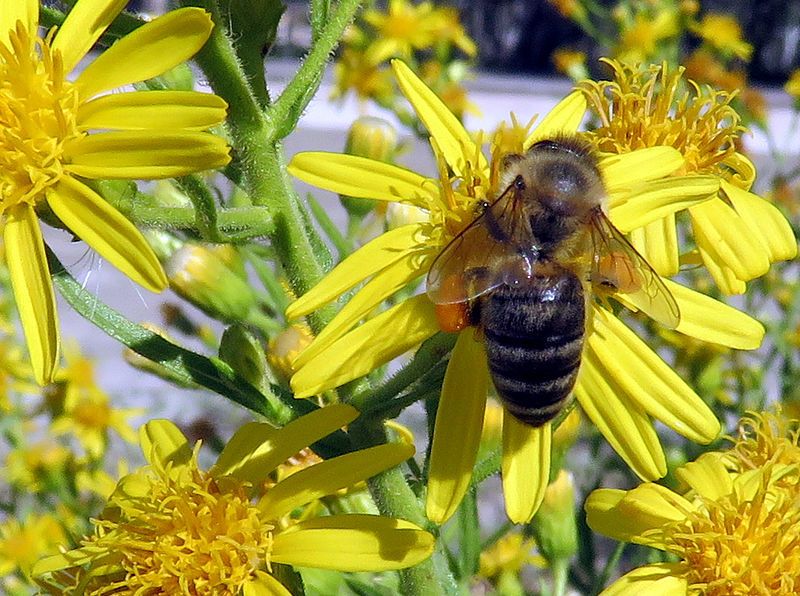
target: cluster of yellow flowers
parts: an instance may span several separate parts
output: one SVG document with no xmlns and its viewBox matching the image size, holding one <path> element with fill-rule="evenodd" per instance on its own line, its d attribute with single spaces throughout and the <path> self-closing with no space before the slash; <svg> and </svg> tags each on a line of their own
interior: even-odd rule
<svg viewBox="0 0 800 596">
<path fill-rule="evenodd" d="M 630 490 L 598 488 L 586 498 L 587 524 L 594 532 L 663 551 L 609 585 L 603 594 L 792 594 L 800 590 L 800 427 L 780 410 L 746 414 L 728 449 L 719 446 L 724 410 L 680 375 L 667 350 L 650 344 L 654 324 L 668 328 L 673 345 L 711 345 L 716 352 L 759 349 L 768 330 L 751 313 L 725 303 L 798 253 L 795 232 L 781 210 L 753 190 L 756 170 L 739 142 L 744 126 L 729 85 L 706 89 L 668 62 L 641 67 L 686 17 L 707 51 L 746 61 L 752 51 L 733 20 L 709 14 L 698 20 L 692 2 L 619 3 L 613 15 L 621 33 L 607 80 L 583 80 L 545 116 L 524 125 L 513 115 L 492 134 L 470 133 L 460 122 L 469 105 L 458 83 L 476 48 L 452 8 L 390 0 L 385 12 L 371 6 L 346 33 L 336 68 L 338 95 L 353 91 L 403 114 L 429 142 L 436 173 L 428 176 L 386 161 L 394 149 L 351 153 L 301 152 L 284 165 L 278 130 L 298 109 L 307 87 L 285 102 L 245 88 L 248 48 L 264 49 L 230 31 L 216 39 L 211 14 L 185 7 L 136 26 L 90 62 L 83 60 L 123 11 L 124 0 L 78 0 L 59 26 L 40 36 L 38 1 L 6 3 L 0 16 L 0 203 L 4 258 L 0 287 L 13 293 L 29 357 L 25 359 L 9 305 L 0 301 L 0 407 L 8 450 L 0 505 L 19 516 L 0 520 L 0 588 L 22 595 L 34 584 L 45 594 L 303 594 L 317 579 L 319 592 L 434 594 L 466 589 L 478 575 L 504 593 L 521 593 L 520 571 L 528 565 L 551 570 L 555 595 L 566 593 L 571 562 L 581 548 L 575 511 L 576 493 L 609 480 L 603 466 L 595 478 L 576 478 L 568 455 L 580 437 L 596 437 L 590 458 L 620 458 Z M 581 280 L 586 324 L 571 402 L 542 424 L 529 424 L 492 399 L 497 376 L 487 363 L 486 327 L 451 306 L 477 305 L 473 295 L 438 304 L 415 290 L 423 279 L 434 280 L 441 256 L 485 222 L 491 246 L 510 243 L 497 220 L 528 179 L 508 173 L 526 155 L 562 143 L 577 157 L 594 156 L 602 192 L 592 225 L 607 225 L 621 254 L 588 255 L 576 241 L 567 255 L 602 271 L 604 255 L 631 274 Z M 227 441 L 206 433 L 217 457 L 207 466 L 204 445 L 165 419 L 148 420 L 136 435 L 129 421 L 147 410 L 117 408 L 95 378 L 93 363 L 75 347 L 61 345 L 53 283 L 65 276 L 44 242 L 42 222 L 67 230 L 149 291 L 173 290 L 228 327 L 220 339 L 176 306 L 168 314 L 173 327 L 217 350 L 221 358 L 199 356 L 101 306 L 81 311 L 139 354 L 137 365 L 179 385 L 208 387 L 267 418 L 243 424 Z M 323 276 L 330 254 L 296 196 L 282 187 L 289 175 L 342 196 L 414 211 L 356 250 L 314 201 L 309 210 L 343 258 Z M 207 43 L 219 43 L 205 58 L 229 51 L 226 73 L 239 72 L 241 86 L 210 74 L 215 90 L 230 101 L 227 140 L 217 134 L 229 104 L 218 95 L 166 88 L 151 80 L 194 56 Z M 177 178 L 151 193 L 162 230 L 142 232 L 108 180 Z M 506 517 L 525 530 L 502 531 L 482 545 L 476 491 L 484 478 L 500 471 Z M 315 20 L 315 46 L 301 70 L 318 59 L 320 68 L 359 2 L 312 3 L 331 18 Z M 415 460 L 414 435 L 393 419 L 406 405 L 425 401 L 430 429 L 424 463 Z M 130 471 L 122 464 L 116 481 L 106 472 L 112 439 L 139 443 L 145 464 Z M 224 195 L 194 173 L 223 166 L 233 191 Z M 558 10 L 589 27 L 587 3 L 558 1 Z M 675 436 L 715 450 L 670 453 Z M 414 349 L 415 357 L 388 379 L 384 367 Z M 585 591 L 604 589 L 608 575 L 586 580 Z M 451 517 L 464 543 L 449 551 Z M 255 195 L 268 189 L 288 202 L 259 202 Z M 188 234 L 169 228 L 189 209 Z M 562 55 L 564 68 L 582 72 L 575 57 Z M 238 15 L 229 5 L 222 20 L 234 27 Z M 538 221 L 520 218 L 533 239 Z M 376 589 L 360 572 L 379 574 Z M 247 228 L 253 212 L 266 220 Z M 34 503 L 23 516 L 22 496 Z"/>
</svg>

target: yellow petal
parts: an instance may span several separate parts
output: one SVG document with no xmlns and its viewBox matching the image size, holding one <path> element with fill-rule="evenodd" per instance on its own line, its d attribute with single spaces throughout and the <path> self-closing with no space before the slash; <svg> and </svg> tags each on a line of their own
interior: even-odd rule
<svg viewBox="0 0 800 596">
<path fill-rule="evenodd" d="M 700 257 L 702 262 L 719 288 L 722 293 L 730 295 L 742 294 L 746 291 L 746 286 L 745 282 L 737 278 L 733 270 L 714 260 L 708 253 L 701 249 L 697 249 L 697 253 Z"/>
<path fill-rule="evenodd" d="M 263 481 L 276 467 L 303 449 L 354 420 L 358 415 L 357 409 L 345 404 L 332 404 L 302 416 L 273 432 L 265 432 L 260 429 L 258 440 L 251 440 L 243 433 L 249 429 L 244 429 L 232 437 L 233 446 L 223 451 L 214 467 L 215 476 L 230 475 L 256 485 Z"/>
<path fill-rule="evenodd" d="M 80 182 L 68 176 L 63 176 L 57 185 L 47 190 L 47 202 L 55 214 L 79 237 L 127 276 L 144 287 L 155 292 L 160 292 L 168 286 L 168 281 L 161 265 L 152 249 L 137 228 L 126 218 L 96 193 Z"/>
<path fill-rule="evenodd" d="M 596 371 L 607 379 L 612 379 L 627 398 L 648 414 L 659 420 L 680 434 L 695 442 L 706 444 L 715 439 L 720 431 L 720 424 L 714 413 L 690 387 L 654 352 L 626 326 L 614 316 L 603 309 L 596 308 L 594 312 L 593 331 L 587 341 Z"/>
<path fill-rule="evenodd" d="M 651 222 L 643 227 L 631 231 L 630 236 L 631 243 L 660 276 L 671 276 L 677 274 L 679 267 L 679 259 L 675 215 L 670 214 L 660 220 Z"/>
<path fill-rule="evenodd" d="M 637 568 L 621 577 L 602 592 L 600 596 L 686 596 L 688 592 L 688 585 L 684 568 L 679 563 L 654 563 Z"/>
<path fill-rule="evenodd" d="M 682 319 L 675 330 L 704 341 L 720 344 L 731 348 L 751 350 L 759 347 L 766 332 L 762 324 L 745 313 L 703 294 L 671 281 L 663 280 L 679 305 Z"/>
<path fill-rule="evenodd" d="M 529 523 L 541 504 L 549 481 L 551 451 L 552 427 L 550 422 L 535 428 L 519 421 L 505 410 L 503 416 L 503 435 L 502 480 L 507 515 L 512 522 L 518 524 Z"/>
<path fill-rule="evenodd" d="M 267 519 L 277 519 L 306 504 L 356 484 L 397 465 L 413 456 L 415 451 L 413 445 L 402 443 L 390 443 L 360 450 L 330 459 L 301 470 L 280 481 L 265 494 L 257 505 Z"/>
<path fill-rule="evenodd" d="M 794 258 L 797 254 L 797 240 L 787 219 L 776 207 L 755 194 L 743 190 L 723 180 L 722 187 L 725 194 L 750 231 L 751 235 L 759 240 L 766 251 L 771 262 L 775 262 Z"/>
<path fill-rule="evenodd" d="M 254 573 L 255 578 L 247 580 L 242 586 L 242 596 L 292 596 L 291 592 L 285 587 L 275 578 L 267 573 L 256 569 Z"/>
<path fill-rule="evenodd" d="M 705 453 L 692 462 L 683 465 L 675 471 L 676 478 L 685 483 L 702 496 L 708 499 L 717 500 L 733 492 L 733 481 L 719 454 L 715 453 Z"/>
<path fill-rule="evenodd" d="M 652 181 L 633 192 L 611 195 L 609 203 L 609 215 L 615 226 L 623 232 L 627 232 L 714 198 L 719 188 L 718 178 L 711 176 L 692 176 L 694 177 L 667 178 Z"/>
<path fill-rule="evenodd" d="M 51 383 L 59 360 L 60 342 L 56 305 L 42 237 L 37 217 L 32 207 L 24 203 L 7 210 L 3 234 L 6 262 L 9 272 L 13 291 L 25 337 L 35 378 L 40 385 Z"/>
<path fill-rule="evenodd" d="M 584 117 L 586 109 L 586 98 L 580 91 L 573 91 L 563 99 L 551 110 L 544 116 L 536 128 L 523 143 L 523 149 L 527 151 L 536 142 L 553 138 L 561 135 L 574 133 L 580 125 Z"/>
<path fill-rule="evenodd" d="M 91 129 L 112 129 L 135 130 L 144 129 L 163 130 L 192 129 L 203 130 L 221 123 L 225 118 L 227 106 L 226 102 L 216 95 L 191 91 L 155 90 L 157 91 L 138 91 L 105 95 L 83 104 L 78 107 L 77 123 L 80 130 L 85 131 Z"/>
<path fill-rule="evenodd" d="M 392 64 L 400 90 L 407 98 L 430 134 L 435 140 L 449 166 L 457 174 L 463 174 L 465 155 L 476 159 L 477 163 L 473 165 L 480 171 L 488 173 L 489 167 L 485 157 L 477 147 L 471 136 L 456 117 L 435 93 L 422 82 L 404 62 L 393 59 Z"/>
<path fill-rule="evenodd" d="M 119 40 L 101 54 L 79 74 L 75 82 L 81 98 L 87 99 L 102 92 L 158 76 L 189 59 L 201 49 L 210 35 L 213 25 L 209 14 L 202 9 L 191 7 L 171 11 L 142 26 Z"/>
<path fill-rule="evenodd" d="M 288 530 L 277 534 L 274 538 L 271 558 L 273 562 L 303 567 L 312 567 L 345 571 L 379 571 L 405 568 L 416 564 L 431 556 L 434 544 L 433 537 L 410 522 L 379 516 L 353 514 L 315 518 L 294 525 Z"/>
<path fill-rule="evenodd" d="M 410 224 L 382 234 L 347 257 L 329 273 L 314 287 L 287 308 L 286 317 L 291 320 L 308 314 L 336 299 L 342 294 L 362 281 L 412 254 L 424 255 L 429 249 L 423 232 L 424 228 L 421 224 Z"/>
<path fill-rule="evenodd" d="M 740 216 L 722 200 L 717 198 L 693 207 L 689 211 L 691 217 L 695 239 L 704 262 L 711 261 L 731 269 L 736 278 L 743 281 L 748 281 L 766 273 L 769 268 L 768 254 L 758 239 L 751 234 L 750 229 Z"/>
<path fill-rule="evenodd" d="M 723 160 L 720 164 L 728 167 L 733 170 L 732 181 L 738 187 L 747 190 L 751 188 L 756 176 L 756 169 L 751 160 L 741 153 L 737 152 L 730 155 Z"/>
<path fill-rule="evenodd" d="M 606 191 L 611 194 L 633 189 L 641 183 L 670 175 L 683 165 L 684 161 L 680 153 L 672 147 L 658 146 L 633 151 L 623 154 L 604 155 L 599 162 L 599 167 L 601 171 Z"/>
<path fill-rule="evenodd" d="M 85 178 L 128 179 L 158 179 L 182 176 L 191 173 L 224 166 L 230 161 L 229 149 L 224 139 L 205 132 L 136 130 L 132 131 L 109 132 L 87 135 L 69 143 L 65 150 L 69 163 L 65 164 L 65 170 Z"/>
<path fill-rule="evenodd" d="M 433 304 L 425 295 L 410 298 L 377 316 L 340 338 L 325 351 L 313 358 L 295 373 L 290 382 L 297 398 L 312 396 L 360 377 L 411 349 L 438 331 L 438 325 Z"/>
<path fill-rule="evenodd" d="M 604 368 L 599 365 L 591 348 L 588 344 L 584 351 L 583 360 L 575 390 L 575 395 L 584 411 L 613 448 L 636 474 L 645 480 L 653 480 L 664 476 L 667 470 L 666 461 L 651 420 L 639 406 L 631 402 L 613 378 L 604 376 Z"/>
<path fill-rule="evenodd" d="M 69 11 L 63 23 L 59 28 L 53 42 L 52 48 L 61 52 L 65 74 L 70 72 L 87 53 L 111 23 L 127 4 L 127 0 L 81 0 Z"/>
<path fill-rule="evenodd" d="M 211 469 L 211 473 L 218 477 L 237 474 L 237 470 L 264 445 L 273 443 L 278 429 L 268 423 L 254 422 L 249 422 L 240 427 L 228 441 Z"/>
<path fill-rule="evenodd" d="M 428 207 L 436 192 L 435 182 L 410 170 L 371 159 L 344 154 L 321 152 L 305 152 L 294 155 L 287 168 L 290 174 L 303 181 L 316 187 L 349 196 L 387 201 L 402 201 L 424 208 Z"/>
<path fill-rule="evenodd" d="M 0 44 L 8 45 L 8 32 L 11 30 L 16 30 L 17 21 L 21 21 L 24 29 L 35 36 L 37 28 L 39 3 L 38 0 L 0 0 Z"/>
<path fill-rule="evenodd" d="M 428 488 L 426 503 L 426 516 L 435 523 L 442 524 L 454 514 L 462 500 L 469 485 L 478 450 L 483 422 L 489 381 L 489 377 L 483 345 L 476 339 L 474 329 L 468 328 L 460 333 L 448 364 L 437 412 L 430 457 Z"/>
<path fill-rule="evenodd" d="M 408 253 L 399 260 L 378 273 L 353 296 L 306 349 L 302 351 L 292 364 L 295 369 L 301 367 L 311 359 L 327 348 L 340 337 L 351 329 L 387 298 L 406 286 L 428 268 L 436 253 L 432 251 L 427 257 L 414 253 Z"/>
<path fill-rule="evenodd" d="M 664 548 L 659 535 L 651 531 L 662 528 L 666 524 L 684 520 L 692 508 L 691 503 L 679 495 L 665 487 L 649 482 L 640 485 L 631 491 L 624 491 L 613 489 L 599 489 L 592 492 L 586 500 L 585 507 L 589 527 L 596 532 L 623 541 L 649 545 L 659 548 Z"/>
<path fill-rule="evenodd" d="M 159 463 L 163 468 L 168 465 L 181 466 L 189 462 L 192 456 L 192 450 L 188 443 L 186 438 L 176 425 L 168 420 L 158 419 L 147 422 L 139 428 L 139 439 L 143 455 L 148 462 L 152 464 Z"/>
</svg>

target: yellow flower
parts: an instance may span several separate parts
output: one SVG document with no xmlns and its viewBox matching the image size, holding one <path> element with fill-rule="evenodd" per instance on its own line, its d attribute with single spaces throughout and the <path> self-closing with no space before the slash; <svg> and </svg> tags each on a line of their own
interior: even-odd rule
<svg viewBox="0 0 800 596">
<path fill-rule="evenodd" d="M 76 437 L 90 458 L 98 459 L 105 453 L 108 441 L 109 430 L 114 430 L 120 437 L 129 442 L 135 442 L 136 434 L 128 422 L 128 418 L 142 414 L 142 409 L 127 409 L 112 407 L 111 397 L 96 384 L 93 361 L 82 354 L 76 343 L 70 343 L 65 350 L 66 366 L 56 375 L 57 385 L 52 387 L 48 399 L 48 406 L 54 417 L 50 429 L 53 434 L 60 435 L 70 434 Z"/>
<path fill-rule="evenodd" d="M 785 85 L 784 90 L 790 95 L 795 98 L 800 98 L 800 69 L 795 69 L 791 74 L 789 79 Z"/>
<path fill-rule="evenodd" d="M 362 100 L 372 99 L 381 105 L 388 104 L 394 95 L 390 73 L 384 65 L 374 62 L 368 54 L 362 50 L 345 47 L 334 66 L 335 87 L 332 95 L 332 99 L 343 98 L 350 90 L 354 91 L 357 97 Z"/>
<path fill-rule="evenodd" d="M 552 60 L 557 71 L 575 80 L 582 79 L 588 76 L 587 62 L 587 58 L 584 52 L 567 48 L 557 48 L 552 55 Z"/>
<path fill-rule="evenodd" d="M 689 80 L 692 91 L 680 92 L 682 68 L 671 71 L 667 66 L 653 67 L 643 73 L 608 59 L 616 80 L 599 82 L 585 81 L 581 85 L 590 107 L 600 120 L 601 126 L 593 132 L 592 139 L 600 151 L 612 154 L 623 154 L 633 150 L 662 145 L 674 147 L 683 157 L 683 166 L 678 172 L 687 181 L 714 178 L 720 187 L 711 201 L 685 206 L 690 217 L 694 241 L 702 261 L 721 290 L 726 293 L 744 293 L 745 282 L 765 274 L 773 262 L 794 258 L 797 252 L 797 243 L 789 223 L 777 208 L 750 191 L 755 177 L 755 166 L 735 147 L 741 132 L 740 117 L 730 104 L 734 96 L 724 91 L 701 90 Z M 680 260 L 675 214 L 678 209 L 651 219 L 647 224 L 620 216 L 632 205 L 623 204 L 611 197 L 610 210 L 614 222 L 622 231 L 631 232 L 632 242 L 661 275 L 674 275 L 678 271 Z"/>
<path fill-rule="evenodd" d="M 318 152 L 296 154 L 288 168 L 293 175 L 316 186 L 351 196 L 414 204 L 430 212 L 430 219 L 388 231 L 346 258 L 322 282 L 287 308 L 289 319 L 302 317 L 332 301 L 351 288 L 368 280 L 295 362 L 297 369 L 291 383 L 297 397 L 307 397 L 356 379 L 415 346 L 439 330 L 435 308 L 426 295 L 413 296 L 357 326 L 388 297 L 426 273 L 443 247 L 475 218 L 477 202 L 497 196 L 501 164 L 506 153 L 524 153 L 534 142 L 575 131 L 584 116 L 585 104 L 582 93 L 574 91 L 548 114 L 532 134 L 499 134 L 493 139 L 491 163 L 449 110 L 402 62 L 393 64 L 400 87 L 428 129 L 439 162 L 440 178 L 435 180 L 402 168 L 353 156 Z M 583 363 L 576 390 L 580 405 L 626 462 L 643 478 L 655 479 L 666 474 L 666 462 L 651 420 L 652 416 L 692 440 L 707 443 L 716 437 L 720 425 L 711 411 L 678 375 L 605 307 L 595 304 L 592 309 L 592 332 L 587 334 Z M 461 332 L 447 368 L 434 432 L 427 500 L 428 518 L 441 523 L 452 515 L 467 490 L 480 439 L 489 381 L 484 350 L 469 327 Z M 611 205 L 626 205 L 616 218 L 640 222 L 707 199 L 719 186 L 713 179 L 683 181 L 679 178 L 660 179 L 683 166 L 681 155 L 672 148 L 658 147 L 602 158 L 599 164 Z M 517 523 L 531 518 L 543 496 L 550 468 L 551 424 L 533 428 L 506 414 L 503 431 L 503 478 L 508 516 Z M 666 281 L 680 308 L 679 332 L 731 347 L 750 350 L 760 344 L 764 328 L 748 316 L 678 284 Z"/>
<path fill-rule="evenodd" d="M 364 11 L 363 19 L 375 29 L 375 40 L 370 45 L 366 52 L 372 62 L 377 64 L 395 56 L 411 58 L 413 50 L 431 47 L 434 43 L 439 29 L 439 17 L 430 2 L 423 2 L 416 6 L 405 0 L 389 0 L 387 12 L 371 9 Z"/>
<path fill-rule="evenodd" d="M 43 490 L 53 479 L 65 473 L 71 461 L 71 452 L 64 446 L 50 440 L 46 440 L 27 445 L 23 445 L 9 451 L 6 460 L 4 474 L 8 483 L 21 490 L 31 492 L 38 492 Z"/>
<path fill-rule="evenodd" d="M 654 15 L 637 13 L 634 17 L 632 22 L 621 27 L 620 42 L 615 54 L 620 60 L 629 63 L 635 63 L 648 62 L 656 56 L 659 42 L 665 39 L 676 36 L 680 31 L 676 12 L 665 10 L 660 10 Z"/>
<path fill-rule="evenodd" d="M 206 12 L 191 7 L 166 14 L 121 39 L 78 73 L 73 82 L 67 78 L 124 6 L 121 0 L 78 0 L 61 27 L 42 38 L 37 35 L 39 1 L 21 0 L 4 6 L 0 19 L 0 206 L 7 264 L 36 379 L 41 385 L 51 381 L 59 359 L 59 336 L 55 301 L 37 214 L 53 212 L 59 221 L 132 279 L 151 291 L 162 291 L 168 282 L 155 255 L 136 227 L 80 179 L 165 178 L 223 165 L 230 159 L 224 141 L 201 130 L 222 122 L 226 106 L 219 97 L 192 92 L 156 91 L 107 94 L 110 90 L 159 75 L 187 59 L 200 49 L 210 34 L 212 24 Z"/>
<path fill-rule="evenodd" d="M 42 557 L 56 551 L 59 545 L 64 544 L 67 538 L 62 525 L 55 516 L 34 514 L 29 515 L 24 521 L 12 518 L 7 519 L 0 523 L 0 577 L 17 572 L 21 572 L 27 576 L 35 562 Z"/>
<path fill-rule="evenodd" d="M 734 16 L 710 13 L 705 15 L 701 21 L 692 27 L 693 31 L 707 43 L 727 56 L 733 56 L 749 62 L 754 47 L 743 39 L 741 28 Z"/>
<path fill-rule="evenodd" d="M 774 463 L 789 466 L 800 464 L 800 420 L 788 418 L 780 411 L 774 412 L 749 413 L 741 419 L 738 434 L 730 451 L 725 453 L 726 460 L 736 471 L 741 472 L 765 467 L 769 464 Z M 800 469 L 796 468 L 792 476 L 787 477 L 796 483 L 800 475 Z"/>
<path fill-rule="evenodd" d="M 620 540 L 642 544 L 664 551 L 676 558 L 677 562 L 656 563 L 637 568 L 623 576 L 603 592 L 604 596 L 652 593 L 668 595 L 704 594 L 710 596 L 724 596 L 732 594 L 759 594 L 782 595 L 796 594 L 800 588 L 800 508 L 797 503 L 800 486 L 797 473 L 798 460 L 790 467 L 772 464 L 743 473 L 730 473 L 719 454 L 710 452 L 677 470 L 676 474 L 690 489 L 682 495 L 657 484 L 645 483 L 632 490 L 600 489 L 591 493 L 586 502 L 587 521 L 592 530 Z M 791 473 L 793 481 L 789 486 L 780 482 Z"/>
<path fill-rule="evenodd" d="M 50 584 L 65 581 L 68 572 L 84 581 L 84 594 L 134 593 L 239 595 L 244 594 L 290 594 L 271 573 L 273 563 L 349 571 L 377 571 L 409 567 L 428 557 L 433 549 L 433 537 L 407 521 L 371 515 L 332 515 L 296 521 L 291 514 L 307 504 L 396 465 L 413 455 L 413 447 L 404 443 L 385 444 L 344 455 L 302 469 L 265 488 L 266 477 L 288 458 L 355 419 L 358 413 L 351 407 L 338 403 L 304 416 L 279 429 L 264 423 L 247 423 L 233 436 L 209 471 L 200 470 L 197 463 L 199 444 L 193 450 L 174 424 L 161 420 L 148 422 L 140 431 L 141 448 L 149 465 L 121 479 L 99 520 L 94 520 L 95 532 L 77 549 L 40 560 L 34 567 L 35 576 L 50 574 Z"/>
</svg>

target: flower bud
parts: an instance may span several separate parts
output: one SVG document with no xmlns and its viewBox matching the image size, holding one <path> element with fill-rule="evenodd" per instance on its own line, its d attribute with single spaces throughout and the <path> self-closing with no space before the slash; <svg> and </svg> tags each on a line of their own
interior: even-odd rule
<svg viewBox="0 0 800 596">
<path fill-rule="evenodd" d="M 266 360 L 264 351 L 259 341 L 241 325 L 232 325 L 225 330 L 220 341 L 219 354 L 221 359 L 231 366 L 235 371 L 255 387 L 263 390 L 266 380 Z"/>
<path fill-rule="evenodd" d="M 352 124 L 348 134 L 345 150 L 347 154 L 383 162 L 391 162 L 396 154 L 398 142 L 398 135 L 393 126 L 385 120 L 374 117 L 361 117 Z M 375 201 L 367 199 L 349 197 L 341 195 L 341 202 L 351 216 L 361 218 L 371 211 L 375 205 Z"/>
<path fill-rule="evenodd" d="M 300 324 L 296 324 L 282 331 L 270 341 L 266 359 L 274 371 L 288 380 L 294 372 L 292 361 L 313 341 L 313 335 L 307 326 Z"/>
<path fill-rule="evenodd" d="M 571 473 L 562 469 L 555 480 L 547 487 L 542 505 L 533 520 L 533 529 L 541 553 L 550 564 L 560 560 L 570 560 L 578 550 L 578 542 L 574 498 L 574 485 Z"/>
<path fill-rule="evenodd" d="M 210 250 L 199 244 L 187 243 L 172 254 L 165 264 L 165 269 L 172 289 L 181 296 L 211 316 L 220 320 L 233 322 L 246 320 L 256 301 L 255 295 L 248 283 Z"/>
</svg>

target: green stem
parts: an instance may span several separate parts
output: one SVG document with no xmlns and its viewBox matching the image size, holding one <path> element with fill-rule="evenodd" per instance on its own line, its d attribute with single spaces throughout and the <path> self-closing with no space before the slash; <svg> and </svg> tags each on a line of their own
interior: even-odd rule
<svg viewBox="0 0 800 596">
<path fill-rule="evenodd" d="M 273 224 L 267 208 L 263 207 L 241 207 L 222 210 L 217 215 L 217 227 L 223 238 L 227 234 L 236 236 L 237 240 L 268 235 L 273 231 Z M 182 229 L 200 232 L 197 228 L 197 214 L 195 209 L 190 207 L 150 207 L 134 206 L 127 215 L 136 225 L 161 229 Z"/>
<path fill-rule="evenodd" d="M 552 562 L 553 584 L 553 596 L 565 596 L 568 583 L 569 571 L 569 559 L 559 558 Z"/>
<path fill-rule="evenodd" d="M 268 118 L 251 89 L 226 33 L 226 23 L 219 20 L 219 12 L 212 0 L 181 0 L 181 4 L 187 6 L 199 6 L 211 12 L 216 25 L 207 44 L 196 57 L 214 91 L 226 100 L 229 106 L 228 123 L 236 154 L 242 165 L 243 178 L 242 185 L 255 205 L 267 207 L 274 221 L 274 227 L 269 239 L 296 295 L 302 295 L 318 282 L 324 272 L 315 252 L 314 231 L 305 226 L 301 206 L 286 170 L 282 148 L 275 134 L 275 114 L 283 113 L 284 108 L 270 107 Z M 299 81 L 307 81 L 313 67 L 317 67 L 317 77 L 326 63 L 323 59 L 306 62 L 290 85 L 297 86 Z M 339 28 L 339 20 L 331 20 L 322 39 L 330 40 L 331 35 L 341 33 L 346 23 Z M 341 21 L 345 4 L 353 4 L 345 22 L 351 19 L 357 3 L 350 0 L 340 4 L 336 13 Z M 324 50 L 326 59 L 335 44 L 328 43 L 311 49 L 310 57 Z M 324 322 L 325 314 L 312 321 L 312 327 L 320 328 Z"/>
<path fill-rule="evenodd" d="M 271 133 L 266 139 L 275 140 L 282 139 L 293 130 L 299 118 L 318 88 L 325 65 L 338 44 L 346 28 L 352 21 L 361 4 L 361 0 L 340 0 L 333 12 L 327 14 L 327 22 L 295 75 L 267 113 L 271 126 Z M 320 6 L 320 2 L 314 4 Z"/>
<path fill-rule="evenodd" d="M 382 515 L 408 520 L 425 529 L 432 530 L 430 522 L 426 518 L 419 500 L 409 486 L 400 467 L 395 467 L 368 480 L 368 486 L 379 510 Z M 457 585 L 448 567 L 440 545 L 431 558 L 413 567 L 399 571 L 401 582 L 401 593 L 407 596 L 433 596 L 457 593 Z M 350 435 L 356 450 L 387 442 L 386 435 L 381 424 L 373 421 L 357 421 L 350 426 Z"/>
</svg>

